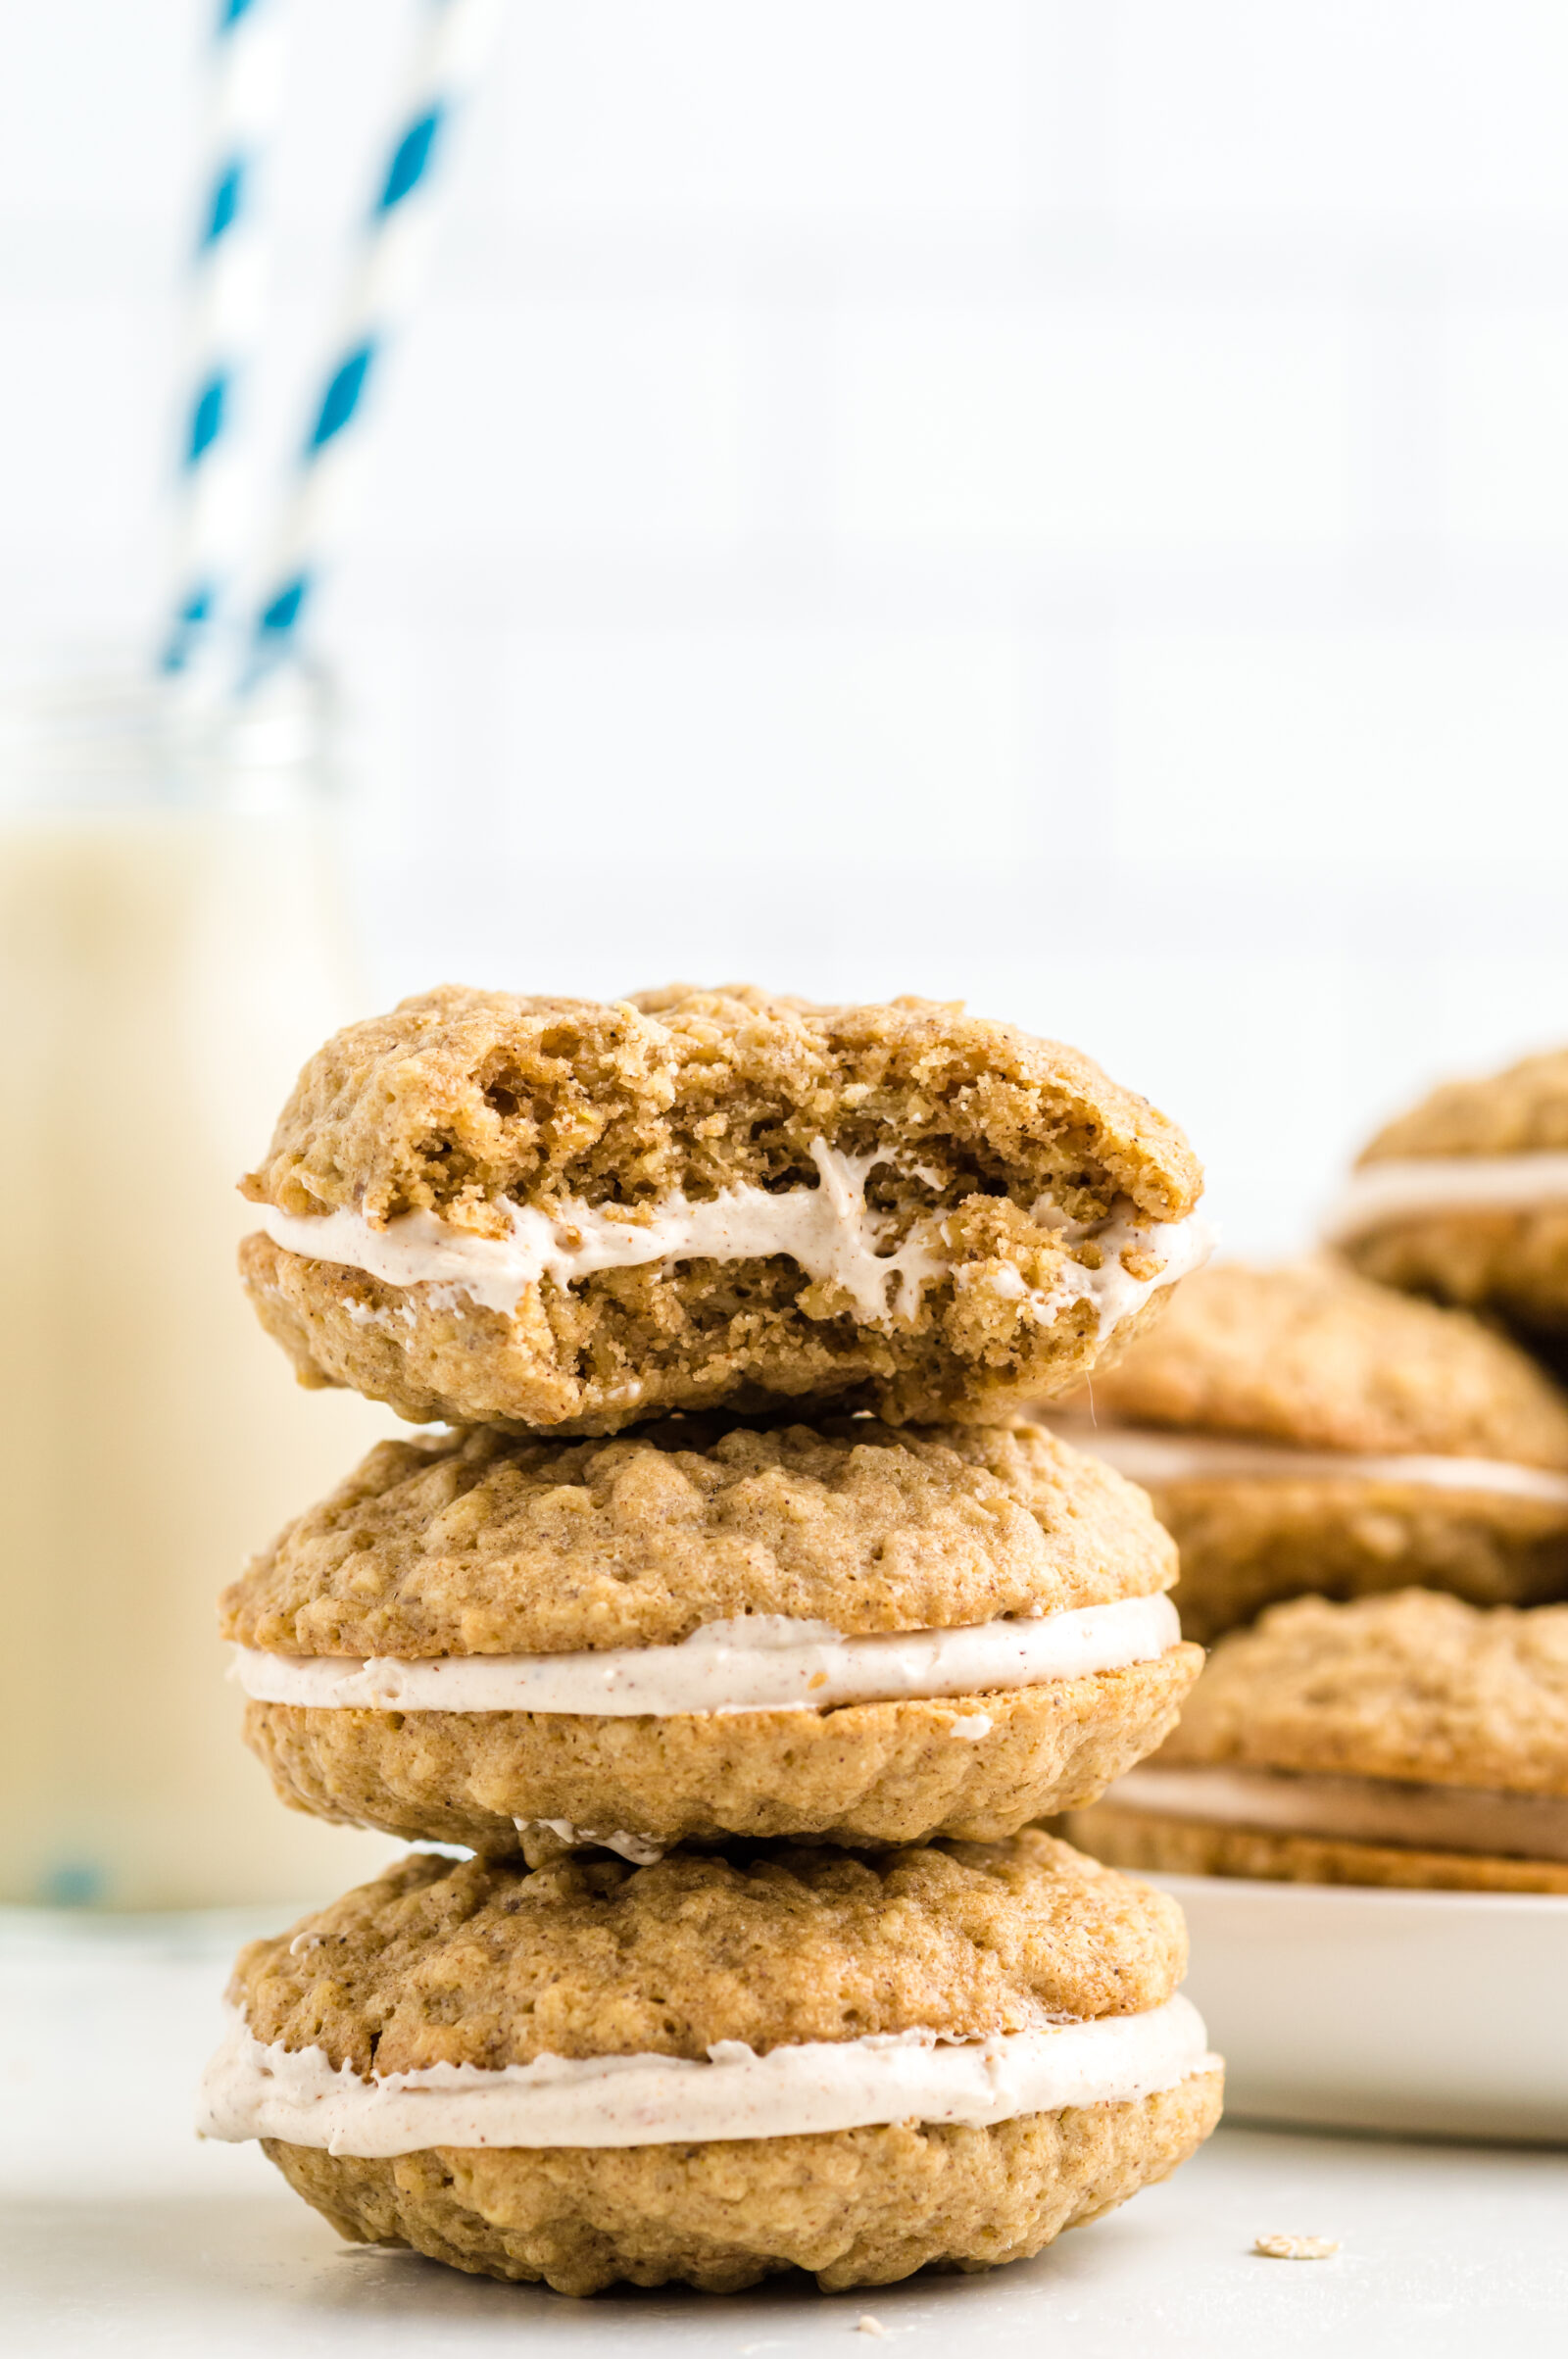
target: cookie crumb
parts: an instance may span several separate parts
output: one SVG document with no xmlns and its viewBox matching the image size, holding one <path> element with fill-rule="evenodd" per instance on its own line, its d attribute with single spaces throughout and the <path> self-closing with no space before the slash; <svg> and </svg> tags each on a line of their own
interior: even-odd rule
<svg viewBox="0 0 1568 2359">
<path fill-rule="evenodd" d="M 1257 2255 L 1288 2260 L 1320 2260 L 1336 2255 L 1341 2249 L 1340 2241 L 1320 2236 L 1277 2234 L 1256 2236 L 1252 2250 Z"/>
<path fill-rule="evenodd" d="M 878 2336 L 885 2336 L 887 2331 L 881 2322 L 872 2314 L 862 2314 L 858 2322 L 856 2331 L 860 2334 Z"/>
</svg>

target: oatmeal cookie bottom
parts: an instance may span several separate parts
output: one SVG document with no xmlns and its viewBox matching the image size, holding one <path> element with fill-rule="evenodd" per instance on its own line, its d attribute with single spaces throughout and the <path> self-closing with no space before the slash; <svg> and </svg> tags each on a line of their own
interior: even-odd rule
<svg viewBox="0 0 1568 2359">
<path fill-rule="evenodd" d="M 1497 1313 L 1505 1322 L 1529 1333 L 1560 1338 L 1568 1333 L 1568 1204 L 1544 1204 L 1521 1208 L 1467 1207 L 1401 1218 L 1346 1240 L 1340 1250 L 1363 1275 L 1403 1291 L 1430 1296 L 1443 1302 Z"/>
<path fill-rule="evenodd" d="M 619 1717 L 560 1713 L 390 1711 L 250 1702 L 245 1733 L 285 1802 L 318 1816 L 502 1855 L 523 1847 L 524 1832 L 549 1821 L 626 1835 L 655 1848 L 739 1837 L 817 1836 L 846 1845 L 919 1843 L 937 1834 L 976 1842 L 1009 1837 L 1029 1821 L 1093 1799 L 1167 1736 L 1202 1663 L 1201 1650 L 1184 1642 L 1152 1659 L 1109 1671 L 975 1696 L 850 1705 L 822 1713 L 793 1710 Z"/>
<path fill-rule="evenodd" d="M 1066 2229 L 1092 2219 L 1175 2170 L 1212 2131 L 1221 2113 L 1222 2074 L 1214 2069 L 1144 2099 L 1020 2117 L 989 2128 L 898 2124 L 814 2136 L 620 2148 L 433 2148 L 389 2159 L 360 2159 L 269 2139 L 264 2148 L 295 2188 L 349 2240 L 403 2244 L 463 2270 L 586 2295 L 622 2279 L 646 2287 L 681 2281 L 706 2291 L 734 2291 L 788 2268 L 811 2271 L 824 2290 L 893 2283 L 931 2263 L 970 2272 L 1033 2255 Z"/>
<path fill-rule="evenodd" d="M 889 1423 L 993 1422 L 1085 1380 L 1164 1312 L 1170 1284 L 1133 1279 L 1141 1299 L 1107 1323 L 1088 1295 L 1039 1313 L 1079 1263 L 1004 1200 L 980 1197 L 946 1219 L 955 1264 L 925 1288 L 917 1313 L 879 1324 L 862 1322 L 842 1291 L 814 1284 L 788 1254 L 603 1269 L 565 1289 L 547 1279 L 527 1289 L 511 1313 L 487 1306 L 449 1285 L 392 1285 L 355 1267 L 300 1254 L 259 1231 L 241 1243 L 240 1275 L 263 1327 L 287 1352 L 303 1385 L 346 1387 L 389 1405 L 407 1421 L 497 1426 L 511 1432 L 609 1435 L 671 1411 L 773 1412 L 790 1403 L 846 1411 L 872 1409 Z M 1159 1244 L 1174 1272 L 1204 1250 L 1197 1228 Z"/>
<path fill-rule="evenodd" d="M 1318 1884 L 1531 1893 L 1568 1893 L 1568 1865 L 1547 1861 L 1424 1849 L 1255 1830 L 1142 1812 L 1107 1802 L 1071 1815 L 1064 1830 L 1069 1841 L 1103 1862 L 1124 1869 Z"/>
<path fill-rule="evenodd" d="M 1568 1597 L 1568 1506 L 1480 1491 L 1449 1491 L 1348 1476 L 1344 1478 L 1191 1480 L 1148 1485 L 1156 1513 L 1179 1547 L 1182 1570 L 1176 1599 L 1187 1635 L 1206 1644 L 1283 1599 L 1311 1593 L 1344 1601 L 1414 1586 L 1446 1592 L 1479 1606 L 1535 1604 Z"/>
</svg>

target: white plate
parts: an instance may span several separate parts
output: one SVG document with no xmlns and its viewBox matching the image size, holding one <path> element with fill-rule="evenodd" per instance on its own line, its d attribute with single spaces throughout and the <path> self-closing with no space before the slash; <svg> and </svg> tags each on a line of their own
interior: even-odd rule
<svg viewBox="0 0 1568 2359">
<path fill-rule="evenodd" d="M 1212 2043 L 1227 2059 L 1227 2114 L 1236 2117 L 1396 2133 L 1408 2132 L 1568 2143 L 1568 1896 L 1346 1888 L 1161 1874 L 1148 1877 L 1180 1899 L 1190 1925 L 1192 1956 L 1186 1989 L 1205 2019 Z"/>
</svg>

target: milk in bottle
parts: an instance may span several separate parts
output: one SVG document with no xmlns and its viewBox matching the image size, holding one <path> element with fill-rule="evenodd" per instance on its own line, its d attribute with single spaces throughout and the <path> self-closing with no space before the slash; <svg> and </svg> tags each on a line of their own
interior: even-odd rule
<svg viewBox="0 0 1568 2359">
<path fill-rule="evenodd" d="M 297 680 L 235 719 L 180 715 L 137 683 L 79 682 L 0 710 L 0 1900 L 128 1909 L 321 1898 L 370 1873 L 395 1850 L 391 1839 L 328 1827 L 281 1807 L 237 1734 L 241 1708 L 215 1634 L 216 1592 L 281 1524 L 340 1479 L 395 1419 L 346 1394 L 304 1394 L 253 1319 L 232 1265 L 248 1218 L 234 1180 L 262 1150 L 297 1068 L 318 1043 L 360 1008 L 328 868 L 321 799 L 320 698 Z"/>
</svg>

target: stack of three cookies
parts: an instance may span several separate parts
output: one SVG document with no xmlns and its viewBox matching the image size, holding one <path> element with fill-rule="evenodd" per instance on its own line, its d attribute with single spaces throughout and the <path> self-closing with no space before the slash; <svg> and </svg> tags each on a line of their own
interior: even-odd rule
<svg viewBox="0 0 1568 2359">
<path fill-rule="evenodd" d="M 250 1193 L 263 1209 L 244 1263 L 255 1304 L 307 1382 L 348 1383 L 441 1431 L 379 1449 L 329 1499 L 295 1522 L 224 1598 L 252 1742 L 292 1805 L 471 1854 L 418 1854 L 239 1961 L 233 2028 L 203 2093 L 209 2133 L 261 2138 L 292 2183 L 350 2237 L 403 2242 L 462 2267 L 585 2293 L 616 2279 L 731 2288 L 797 2265 L 830 2287 L 889 2282 L 932 2261 L 972 2269 L 1026 2254 L 1174 2168 L 1213 2127 L 1221 2076 L 1179 1984 L 1186 1941 L 1175 1904 L 1028 1826 L 1094 1797 L 1164 1737 L 1200 1665 L 1167 1598 L 1176 1553 L 1139 1491 L 1010 1412 L 1083 1378 L 1201 1256 L 1197 1169 L 1179 1132 L 1072 1053 L 928 1004 L 824 1010 L 749 992 L 669 994 L 609 1006 L 444 990 L 336 1038 L 307 1068 Z"/>
</svg>

